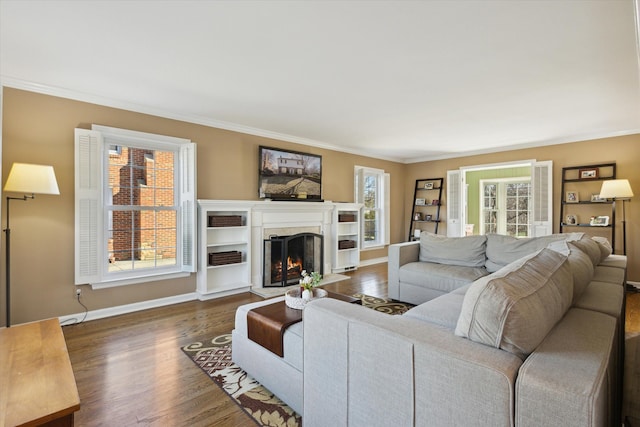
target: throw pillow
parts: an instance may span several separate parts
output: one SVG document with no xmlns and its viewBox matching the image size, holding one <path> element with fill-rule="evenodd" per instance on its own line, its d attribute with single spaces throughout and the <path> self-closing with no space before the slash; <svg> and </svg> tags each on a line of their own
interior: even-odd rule
<svg viewBox="0 0 640 427">
<path fill-rule="evenodd" d="M 431 233 L 423 232 L 420 237 L 420 245 L 419 260 L 425 262 L 431 262 L 450 265 L 474 267 L 483 267 L 486 260 L 485 254 L 486 248 L 486 236 L 482 235 L 467 236 L 463 237 L 447 237 Z"/>
<path fill-rule="evenodd" d="M 546 248 L 528 257 L 518 260 L 498 272 L 477 280 L 469 288 L 464 299 L 461 313 L 456 326 L 455 334 L 471 340 L 508 351 L 524 359 L 541 343 L 548 333 L 563 316 L 571 305 L 573 292 L 572 277 L 567 256 Z"/>
<path fill-rule="evenodd" d="M 495 234 L 488 234 L 487 241 L 486 255 L 487 259 L 486 264 L 487 271 L 491 272 L 495 272 L 508 264 L 548 246 L 552 242 L 566 239 L 566 235 L 559 234 L 529 238 L 517 238 L 510 236 Z"/>
</svg>

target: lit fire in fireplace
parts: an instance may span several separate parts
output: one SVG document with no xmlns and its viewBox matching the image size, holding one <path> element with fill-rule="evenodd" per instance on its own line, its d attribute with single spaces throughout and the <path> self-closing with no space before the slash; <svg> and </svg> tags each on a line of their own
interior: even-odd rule
<svg viewBox="0 0 640 427">
<path fill-rule="evenodd" d="M 295 279 L 300 277 L 303 269 L 302 259 L 297 257 L 294 261 L 291 257 L 287 257 L 287 280 Z M 277 281 L 282 281 L 282 262 L 280 261 L 273 264 L 273 278 Z"/>
</svg>

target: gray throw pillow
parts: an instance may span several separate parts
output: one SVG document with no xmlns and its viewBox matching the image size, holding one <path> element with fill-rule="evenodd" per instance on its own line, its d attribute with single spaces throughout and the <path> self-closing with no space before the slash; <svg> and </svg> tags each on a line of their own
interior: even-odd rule
<svg viewBox="0 0 640 427">
<path fill-rule="evenodd" d="M 474 267 L 484 267 L 486 259 L 485 255 L 486 243 L 486 236 L 479 235 L 460 237 L 447 237 L 431 233 L 423 232 L 420 237 L 420 245 L 419 260 L 425 262 L 431 262 L 450 265 Z"/>
<path fill-rule="evenodd" d="M 555 251 L 545 248 L 529 257 L 522 258 L 497 272 L 477 280 L 470 286 L 465 296 L 456 328 L 455 334 L 471 340 L 508 351 L 524 359 L 541 343 L 549 332 L 564 315 L 572 303 L 573 287 L 573 280 L 567 256 Z"/>
</svg>

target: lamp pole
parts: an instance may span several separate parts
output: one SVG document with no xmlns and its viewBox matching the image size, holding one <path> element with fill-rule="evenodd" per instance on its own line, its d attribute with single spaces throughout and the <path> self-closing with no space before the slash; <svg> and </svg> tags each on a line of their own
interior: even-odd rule
<svg viewBox="0 0 640 427">
<path fill-rule="evenodd" d="M 6 275 L 6 279 L 5 283 L 6 287 L 6 328 L 10 327 L 11 322 L 10 309 L 10 276 L 11 278 L 10 270 L 10 200 L 18 200 L 25 201 L 28 199 L 34 199 L 36 195 L 32 194 L 31 196 L 25 195 L 22 197 L 6 197 L 7 202 L 7 206 L 6 229 L 4 230 L 6 237 L 6 246 L 5 250 L 6 260 L 5 271 Z"/>
</svg>

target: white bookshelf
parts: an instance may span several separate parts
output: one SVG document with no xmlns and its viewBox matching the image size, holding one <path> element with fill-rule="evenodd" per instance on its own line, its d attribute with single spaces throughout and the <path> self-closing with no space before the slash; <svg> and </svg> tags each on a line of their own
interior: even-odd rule
<svg viewBox="0 0 640 427">
<path fill-rule="evenodd" d="M 209 299 L 249 291 L 251 286 L 251 209 L 238 206 L 232 206 L 224 202 L 198 200 L 199 251 L 198 258 L 197 291 L 201 299 Z"/>
<path fill-rule="evenodd" d="M 333 234 L 332 251 L 333 255 L 332 270 L 333 274 L 357 269 L 360 260 L 361 228 L 361 211 L 362 205 L 353 203 L 340 203 L 335 205 L 333 216 Z"/>
</svg>

